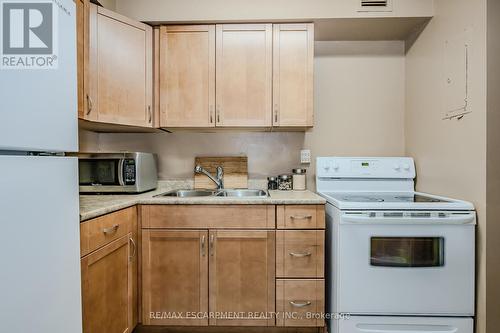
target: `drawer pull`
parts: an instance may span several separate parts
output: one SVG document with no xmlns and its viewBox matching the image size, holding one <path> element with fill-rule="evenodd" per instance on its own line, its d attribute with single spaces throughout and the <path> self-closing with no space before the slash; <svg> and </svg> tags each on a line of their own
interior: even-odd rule
<svg viewBox="0 0 500 333">
<path fill-rule="evenodd" d="M 309 306 L 312 304 L 310 301 L 291 301 L 289 302 L 292 306 L 300 308 L 304 307 Z"/>
<path fill-rule="evenodd" d="M 309 252 L 303 253 L 298 253 L 290 252 L 289 255 L 295 257 L 301 258 L 306 257 L 308 257 L 312 255 L 313 254 Z"/>
<path fill-rule="evenodd" d="M 119 225 L 117 224 L 113 225 L 112 227 L 108 228 L 104 228 L 103 231 L 104 234 L 107 235 L 115 233 L 119 228 Z"/>
<path fill-rule="evenodd" d="M 294 215 L 289 217 L 293 220 L 297 220 L 312 219 L 312 215 Z"/>
</svg>

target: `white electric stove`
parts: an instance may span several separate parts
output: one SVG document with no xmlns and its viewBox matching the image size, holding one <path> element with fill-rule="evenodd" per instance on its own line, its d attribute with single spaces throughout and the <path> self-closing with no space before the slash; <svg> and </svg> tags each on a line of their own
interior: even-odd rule
<svg viewBox="0 0 500 333">
<path fill-rule="evenodd" d="M 475 257 L 475 231 L 476 217 L 473 205 L 467 202 L 414 191 L 415 166 L 412 158 L 355 158 L 319 157 L 317 161 L 316 182 L 318 193 L 326 199 L 327 237 L 327 307 L 333 318 L 329 322 L 330 332 L 347 333 L 373 332 L 382 333 L 406 332 L 419 333 L 442 332 L 473 333 Z"/>
</svg>

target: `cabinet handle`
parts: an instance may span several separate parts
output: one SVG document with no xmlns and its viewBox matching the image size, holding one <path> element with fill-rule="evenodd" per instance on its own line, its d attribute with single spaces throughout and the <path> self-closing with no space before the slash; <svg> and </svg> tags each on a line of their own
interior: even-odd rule
<svg viewBox="0 0 500 333">
<path fill-rule="evenodd" d="M 300 308 L 308 306 L 312 304 L 310 301 L 291 301 L 289 302 L 292 306 Z"/>
<path fill-rule="evenodd" d="M 309 252 L 303 253 L 298 253 L 290 252 L 289 255 L 291 255 L 291 256 L 300 258 L 304 257 L 308 257 L 312 255 L 313 254 Z"/>
<path fill-rule="evenodd" d="M 214 256 L 214 246 L 215 238 L 214 234 L 211 234 L 210 239 L 210 256 Z"/>
<path fill-rule="evenodd" d="M 134 240 L 132 239 L 134 238 L 129 238 L 130 241 L 133 247 L 133 252 L 131 256 L 129 258 L 131 262 L 133 258 L 134 258 L 136 254 L 136 245 Z"/>
<path fill-rule="evenodd" d="M 220 105 L 217 105 L 216 110 L 216 122 L 219 123 L 220 123 Z"/>
<path fill-rule="evenodd" d="M 203 257 L 206 255 L 205 244 L 205 237 L 204 234 L 201 238 L 201 253 Z"/>
<path fill-rule="evenodd" d="M 148 120 L 149 118 L 148 122 L 151 123 L 152 121 L 152 117 L 151 108 L 150 104 L 147 109 L 148 111 L 148 118 L 149 116 Z"/>
<path fill-rule="evenodd" d="M 297 220 L 312 219 L 312 215 L 293 215 L 295 216 L 291 216 L 289 217 L 293 220 Z"/>
<path fill-rule="evenodd" d="M 86 115 L 89 115 L 91 112 L 93 108 L 93 104 L 92 99 L 88 94 L 86 95 L 87 99 L 87 111 Z"/>
<path fill-rule="evenodd" d="M 277 125 L 278 121 L 278 104 L 274 104 L 274 114 L 275 122 Z"/>
<path fill-rule="evenodd" d="M 213 122 L 213 109 L 214 109 L 213 105 L 210 105 L 209 108 L 210 124 L 214 123 Z"/>
<path fill-rule="evenodd" d="M 105 228 L 103 229 L 103 233 L 106 235 L 115 233 L 119 228 L 119 226 L 120 225 L 117 224 L 113 225 L 113 226 L 109 228 Z"/>
</svg>

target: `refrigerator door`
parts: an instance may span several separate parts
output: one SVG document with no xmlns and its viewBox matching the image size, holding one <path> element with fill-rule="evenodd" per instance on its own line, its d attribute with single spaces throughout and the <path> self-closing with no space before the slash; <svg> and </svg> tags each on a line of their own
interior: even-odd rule
<svg viewBox="0 0 500 333">
<path fill-rule="evenodd" d="M 73 0 L 44 1 L 51 4 L 53 9 L 53 50 L 57 55 L 57 68 L 44 68 L 32 69 L 28 66 L 21 68 L 6 68 L 0 65 L 0 150 L 70 152 L 78 152 L 77 87 L 76 39 L 76 8 Z M 23 28 L 13 24 L 12 18 L 10 28 L 19 32 Z M 0 9 L 6 12 L 3 2 Z M 2 65 L 6 54 L 2 54 Z M 32 34 L 30 30 L 30 39 Z"/>
<path fill-rule="evenodd" d="M 389 317 L 385 316 L 375 317 L 366 316 L 366 317 L 357 316 L 352 316 L 336 320 L 338 325 L 336 330 L 332 331 L 339 333 L 473 333 L 473 318 L 430 317 Z"/>
<path fill-rule="evenodd" d="M 0 323 L 4 332 L 74 333 L 82 333 L 79 225 L 79 211 L 77 159 L 64 157 L 36 157 L 0 155 L 0 219 L 2 229 L 0 233 L 0 261 L 2 266 L 0 270 Z"/>
</svg>

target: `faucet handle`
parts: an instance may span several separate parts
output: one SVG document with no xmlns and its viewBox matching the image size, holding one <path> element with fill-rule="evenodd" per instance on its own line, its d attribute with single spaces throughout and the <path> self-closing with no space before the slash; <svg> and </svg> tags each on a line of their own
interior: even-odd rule
<svg viewBox="0 0 500 333">
<path fill-rule="evenodd" d="M 216 168 L 217 172 L 217 178 L 221 179 L 223 177 L 224 173 L 223 167 L 221 166 L 219 166 Z"/>
<path fill-rule="evenodd" d="M 196 165 L 194 170 L 196 174 L 197 173 L 201 173 L 203 171 L 203 167 L 202 169 L 201 165 L 197 164 L 199 165 Z"/>
</svg>

